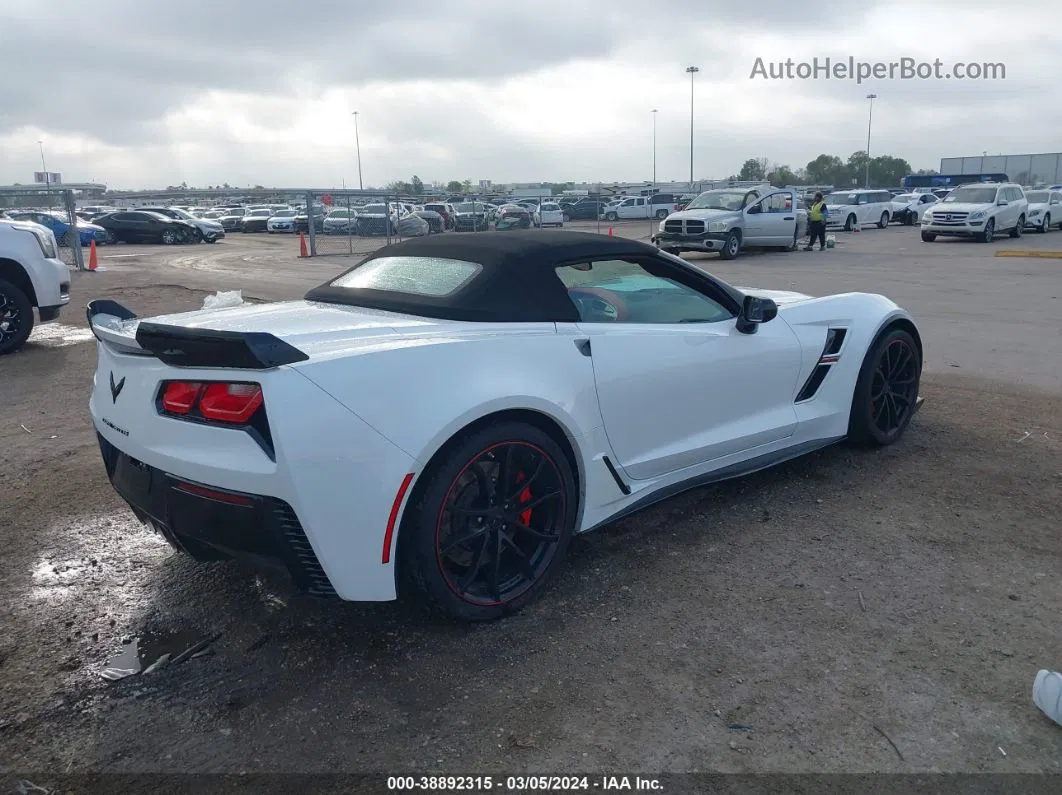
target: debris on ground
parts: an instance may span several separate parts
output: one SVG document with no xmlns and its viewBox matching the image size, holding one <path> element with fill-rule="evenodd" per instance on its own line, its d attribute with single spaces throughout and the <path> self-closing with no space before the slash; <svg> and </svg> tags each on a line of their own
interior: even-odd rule
<svg viewBox="0 0 1062 795">
<path fill-rule="evenodd" d="M 242 291 L 238 290 L 234 291 L 219 291 L 214 294 L 205 297 L 203 303 L 203 309 L 217 309 L 237 307 L 243 305 Z"/>
<path fill-rule="evenodd" d="M 112 658 L 101 673 L 102 678 L 113 682 L 133 675 L 151 673 L 168 664 L 177 664 L 206 653 L 209 646 L 218 639 L 221 635 L 207 636 L 191 631 L 182 631 L 167 633 L 147 631 L 140 636 L 125 644 L 120 652 Z"/>
</svg>

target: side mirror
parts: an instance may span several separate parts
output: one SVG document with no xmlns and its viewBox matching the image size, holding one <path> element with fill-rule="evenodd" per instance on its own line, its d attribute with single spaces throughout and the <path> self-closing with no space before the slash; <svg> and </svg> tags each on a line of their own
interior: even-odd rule
<svg viewBox="0 0 1062 795">
<path fill-rule="evenodd" d="M 1010 203 L 1006 200 L 1002 200 L 997 203 L 997 206 L 1006 206 Z"/>
<path fill-rule="evenodd" d="M 753 296 L 745 296 L 737 326 L 738 331 L 748 334 L 755 333 L 756 329 L 759 324 L 768 322 L 777 316 L 778 309 L 777 305 L 772 299 Z"/>
<path fill-rule="evenodd" d="M 762 206 L 758 204 L 751 206 L 746 210 L 750 214 L 759 214 L 762 210 Z"/>
</svg>

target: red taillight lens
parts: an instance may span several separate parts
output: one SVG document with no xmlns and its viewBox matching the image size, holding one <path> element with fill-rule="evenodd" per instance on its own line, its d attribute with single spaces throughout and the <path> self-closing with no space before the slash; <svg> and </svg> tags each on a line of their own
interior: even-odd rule
<svg viewBox="0 0 1062 795">
<path fill-rule="evenodd" d="M 247 423 L 263 402 L 261 387 L 257 384 L 249 383 L 212 383 L 207 385 L 199 402 L 199 411 L 203 418 L 218 421 L 239 424 Z"/>
<path fill-rule="evenodd" d="M 162 397 L 162 405 L 167 412 L 180 415 L 187 415 L 194 406 L 199 395 L 203 388 L 203 384 L 199 382 L 172 381 L 166 384 Z"/>
</svg>

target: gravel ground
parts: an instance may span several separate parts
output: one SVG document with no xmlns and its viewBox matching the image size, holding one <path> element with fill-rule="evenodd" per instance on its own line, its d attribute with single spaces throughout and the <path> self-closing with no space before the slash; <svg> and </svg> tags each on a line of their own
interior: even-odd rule
<svg viewBox="0 0 1062 795">
<path fill-rule="evenodd" d="M 343 257 L 300 260 L 291 238 L 234 237 L 216 246 L 102 248 L 102 273 L 74 275 L 74 303 L 58 327 L 42 327 L 23 351 L 0 361 L 0 503 L 0 605 L 0 775 L 21 774 L 41 785 L 60 772 L 235 772 L 510 773 L 623 772 L 1060 772 L 1062 731 L 1034 709 L 1029 692 L 1037 669 L 1061 666 L 1058 514 L 1062 485 L 1061 260 L 995 259 L 987 247 L 956 242 L 922 247 L 907 229 L 846 236 L 835 251 L 692 260 L 737 282 L 817 293 L 855 289 L 885 292 L 909 307 L 923 326 L 927 344 L 926 403 L 902 444 L 873 453 L 839 446 L 738 481 L 690 492 L 577 540 L 566 570 L 551 593 L 514 618 L 487 626 L 461 627 L 427 615 L 415 605 L 319 603 L 293 593 L 286 584 L 231 564 L 197 564 L 177 555 L 133 518 L 108 485 L 86 410 L 95 357 L 80 307 L 92 297 L 114 297 L 142 315 L 197 308 L 208 290 L 242 288 L 248 298 L 293 298 L 353 262 Z M 99 674 L 123 640 L 147 631 L 189 630 L 217 637 L 210 654 L 143 676 L 107 683 Z"/>
</svg>

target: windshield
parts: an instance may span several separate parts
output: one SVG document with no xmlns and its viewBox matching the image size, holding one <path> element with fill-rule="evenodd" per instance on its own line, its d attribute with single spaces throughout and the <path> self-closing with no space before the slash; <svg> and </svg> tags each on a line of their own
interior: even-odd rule
<svg viewBox="0 0 1062 795">
<path fill-rule="evenodd" d="M 278 210 L 274 215 L 274 217 L 287 218 L 293 218 L 296 214 L 296 210 Z"/>
<path fill-rule="evenodd" d="M 372 214 L 383 215 L 388 213 L 384 204 L 370 204 L 362 207 L 359 212 L 366 214 Z"/>
<path fill-rule="evenodd" d="M 855 205 L 858 201 L 858 195 L 854 193 L 830 193 L 825 199 L 826 206 L 834 206 Z"/>
<path fill-rule="evenodd" d="M 560 205 L 553 203 L 546 203 L 541 206 L 541 210 L 548 211 L 556 211 L 560 210 Z"/>
<path fill-rule="evenodd" d="M 456 212 L 462 213 L 483 212 L 486 208 L 487 205 L 481 202 L 471 203 L 473 202 L 466 202 L 455 205 Z"/>
<path fill-rule="evenodd" d="M 328 218 L 350 218 L 350 211 L 343 209 L 341 210 L 335 210 L 328 214 Z"/>
<path fill-rule="evenodd" d="M 741 210 L 747 191 L 716 190 L 702 193 L 687 206 L 686 210 L 697 209 Z"/>
<path fill-rule="evenodd" d="M 996 200 L 996 188 L 984 187 L 961 187 L 955 189 L 948 194 L 943 201 L 949 203 L 993 204 Z"/>
<path fill-rule="evenodd" d="M 1048 203 L 1049 199 L 1049 195 L 1048 191 L 1030 191 L 1026 193 L 1027 200 L 1031 203 Z"/>
<path fill-rule="evenodd" d="M 273 213 L 269 210 L 254 210 L 247 215 L 250 217 L 268 217 Z"/>
<path fill-rule="evenodd" d="M 914 200 L 918 198 L 920 194 L 897 194 L 893 199 L 893 201 L 900 202 L 909 202 Z"/>
<path fill-rule="evenodd" d="M 231 217 L 241 216 L 245 215 L 245 211 L 242 209 L 233 209 L 226 211 L 226 216 Z"/>
</svg>

